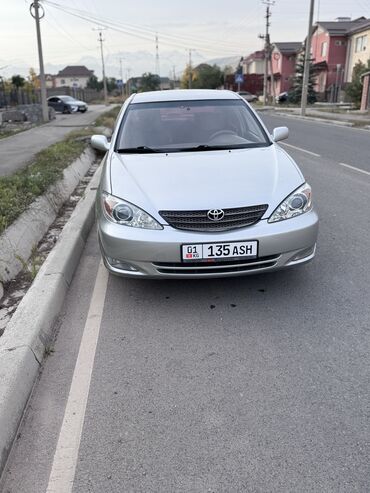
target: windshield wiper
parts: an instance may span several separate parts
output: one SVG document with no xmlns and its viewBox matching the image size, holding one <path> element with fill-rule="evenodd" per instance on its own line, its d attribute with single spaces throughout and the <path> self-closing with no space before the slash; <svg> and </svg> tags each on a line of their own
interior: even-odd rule
<svg viewBox="0 0 370 493">
<path fill-rule="evenodd" d="M 235 149 L 235 145 L 212 145 L 202 144 L 197 146 L 178 149 L 177 150 L 181 152 L 192 152 L 203 151 L 222 150 L 226 150 Z"/>
<path fill-rule="evenodd" d="M 137 146 L 139 147 L 125 148 L 118 149 L 114 152 L 126 154 L 133 153 L 152 153 L 163 152 L 163 151 L 146 146 Z"/>
</svg>

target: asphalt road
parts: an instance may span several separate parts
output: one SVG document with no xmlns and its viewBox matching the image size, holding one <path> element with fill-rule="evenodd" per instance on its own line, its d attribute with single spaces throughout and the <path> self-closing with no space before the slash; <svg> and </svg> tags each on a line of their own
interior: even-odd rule
<svg viewBox="0 0 370 493">
<path fill-rule="evenodd" d="M 357 166 L 368 151 L 369 134 L 357 131 L 289 120 L 292 133 L 288 143 L 319 154 L 320 158 L 295 149 L 288 149 L 313 187 L 315 201 L 321 220 L 317 258 L 310 265 L 266 275 L 222 280 L 154 282 L 109 277 L 105 293 L 105 278 L 100 276 L 98 248 L 93 230 L 67 299 L 53 353 L 47 358 L 4 477 L 2 493 L 57 492 L 262 492 L 370 492 L 370 368 L 370 274 L 369 261 L 370 238 L 369 215 L 370 175 L 338 164 L 354 155 Z M 81 411 L 83 423 L 81 438 L 70 424 Z M 86 360 L 95 352 L 94 339 L 99 334 L 90 382 Z M 265 116 L 268 126 L 285 125 L 285 119 Z M 65 473 L 70 472 L 74 488 L 63 489 Z M 78 353 L 85 361 L 72 378 Z M 101 321 L 97 313 L 99 300 L 104 303 Z M 77 407 L 89 390 L 87 405 Z"/>
<path fill-rule="evenodd" d="M 107 111 L 106 105 L 90 105 L 89 110 L 85 113 L 78 113 L 67 115 L 56 112 L 56 119 L 48 123 L 0 140 L 0 176 L 4 176 L 9 175 L 26 166 L 32 159 L 35 154 L 45 148 L 59 141 L 69 133 L 76 129 L 92 123 L 102 112 Z"/>
<path fill-rule="evenodd" d="M 287 126 L 290 130 L 289 144 L 314 153 L 325 159 L 329 159 L 338 162 L 361 168 L 370 172 L 370 131 L 325 123 L 313 122 L 306 121 L 286 116 L 279 116 L 267 114 L 261 111 L 260 116 L 268 127 L 270 131 L 276 126 Z"/>
</svg>

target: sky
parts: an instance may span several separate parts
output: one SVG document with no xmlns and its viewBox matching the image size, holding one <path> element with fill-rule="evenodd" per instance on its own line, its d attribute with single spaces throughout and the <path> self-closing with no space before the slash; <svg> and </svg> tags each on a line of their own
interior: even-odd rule
<svg viewBox="0 0 370 493">
<path fill-rule="evenodd" d="M 104 48 L 107 65 L 107 76 L 120 77 L 120 58 L 122 59 L 123 75 L 141 75 L 135 72 L 147 67 L 146 71 L 155 72 L 155 33 L 158 32 L 161 75 L 167 75 L 170 66 L 180 73 L 184 68 L 190 48 L 194 61 L 201 61 L 223 57 L 247 55 L 263 46 L 263 41 L 257 36 L 265 30 L 265 5 L 259 0 L 181 0 L 143 0 L 139 2 L 124 0 L 41 0 L 45 10 L 45 16 L 41 22 L 44 56 L 47 69 L 56 70 L 68 64 L 83 62 L 98 66 L 100 57 L 97 28 L 98 24 L 110 27 L 104 31 Z M 0 18 L 0 75 L 8 76 L 20 72 L 27 73 L 30 66 L 38 70 L 38 61 L 35 28 L 35 23 L 29 12 L 30 0 L 3 0 L 2 11 Z M 271 9 L 271 41 L 302 41 L 306 35 L 308 24 L 309 0 L 276 0 Z M 370 0 L 316 0 L 314 20 L 333 20 L 337 17 L 370 17 Z M 63 9 L 72 11 L 80 17 L 73 16 L 51 4 L 60 5 Z"/>
</svg>

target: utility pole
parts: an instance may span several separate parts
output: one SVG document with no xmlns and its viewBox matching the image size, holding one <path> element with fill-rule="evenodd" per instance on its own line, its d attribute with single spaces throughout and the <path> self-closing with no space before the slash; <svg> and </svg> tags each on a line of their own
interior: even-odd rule
<svg viewBox="0 0 370 493">
<path fill-rule="evenodd" d="M 262 3 L 266 5 L 266 13 L 265 17 L 266 21 L 265 35 L 258 36 L 265 41 L 264 50 L 264 72 L 263 91 L 263 95 L 264 105 L 267 105 L 268 101 L 268 81 L 269 63 L 271 55 L 271 49 L 269 29 L 270 25 L 270 20 L 271 14 L 270 7 L 275 4 L 275 0 L 263 0 Z"/>
<path fill-rule="evenodd" d="M 310 0 L 310 6 L 309 21 L 308 32 L 306 41 L 305 54 L 304 67 L 304 71 L 302 85 L 301 108 L 301 116 L 305 116 L 306 112 L 308 92 L 309 74 L 310 69 L 311 53 L 312 26 L 313 21 L 314 9 L 314 0 Z"/>
<path fill-rule="evenodd" d="M 188 88 L 191 89 L 192 87 L 192 49 L 189 49 L 189 77 Z"/>
<path fill-rule="evenodd" d="M 131 95 L 130 78 L 131 70 L 132 69 L 128 67 L 126 70 L 127 77 L 126 80 L 126 93 L 128 97 Z"/>
<path fill-rule="evenodd" d="M 121 88 L 121 94 L 123 97 L 123 73 L 122 62 L 122 58 L 119 59 L 120 65 L 120 71 L 121 85 L 122 83 Z"/>
<path fill-rule="evenodd" d="M 157 77 L 160 77 L 160 69 L 159 52 L 159 42 L 158 35 L 157 33 L 155 38 L 156 48 L 156 53 L 155 70 L 155 74 L 159 76 Z"/>
<path fill-rule="evenodd" d="M 176 82 L 176 67 L 177 66 L 173 65 L 172 70 L 173 87 L 175 90 Z"/>
<path fill-rule="evenodd" d="M 96 29 L 92 29 L 95 31 L 99 31 L 99 36 L 98 40 L 100 43 L 101 54 L 102 68 L 103 83 L 104 97 L 104 101 L 105 105 L 109 105 L 108 104 L 107 83 L 105 73 L 104 53 L 103 52 L 103 42 L 105 41 L 102 36 L 102 32 L 103 28 L 100 27 Z"/>
<path fill-rule="evenodd" d="M 31 16 L 35 19 L 36 25 L 37 40 L 40 71 L 40 75 L 39 76 L 40 80 L 41 100 L 43 121 L 45 122 L 49 121 L 49 112 L 47 103 L 47 99 L 45 77 L 43 57 L 42 44 L 41 39 L 40 20 L 45 16 L 45 12 L 42 6 L 39 2 L 39 0 L 34 0 L 30 7 L 30 12 Z M 39 10 L 41 8 L 41 16 Z"/>
</svg>

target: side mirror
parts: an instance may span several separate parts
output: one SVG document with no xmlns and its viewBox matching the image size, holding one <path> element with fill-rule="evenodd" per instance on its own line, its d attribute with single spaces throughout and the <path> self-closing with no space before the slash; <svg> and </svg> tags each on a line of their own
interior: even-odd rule
<svg viewBox="0 0 370 493">
<path fill-rule="evenodd" d="M 275 143 L 276 142 L 277 142 L 288 138 L 289 134 L 289 129 L 286 127 L 278 127 L 273 130 L 273 132 L 272 137 Z"/>
<path fill-rule="evenodd" d="M 94 149 L 104 152 L 108 151 L 110 147 L 110 145 L 105 135 L 93 135 L 91 138 L 91 144 Z"/>
</svg>

